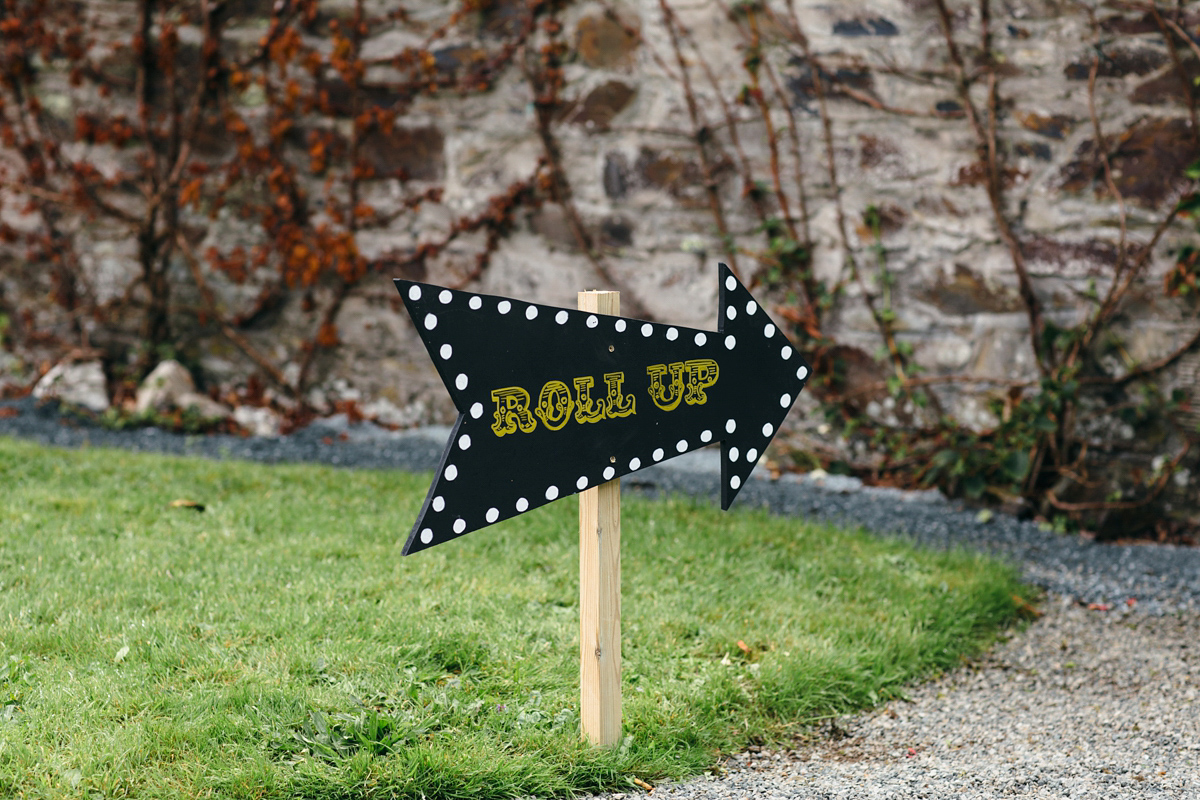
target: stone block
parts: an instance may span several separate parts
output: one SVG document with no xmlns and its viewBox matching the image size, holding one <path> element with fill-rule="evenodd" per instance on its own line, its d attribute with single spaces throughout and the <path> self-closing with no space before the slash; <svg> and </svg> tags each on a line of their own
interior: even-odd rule
<svg viewBox="0 0 1200 800">
<path fill-rule="evenodd" d="M 182 411 L 193 409 L 202 417 L 206 419 L 227 419 L 233 414 L 232 410 L 223 404 L 213 400 L 206 395 L 191 392 L 179 395 L 175 400 L 175 407 Z"/>
<path fill-rule="evenodd" d="M 1197 158 L 1195 140 L 1186 119 L 1160 118 L 1143 119 L 1117 136 L 1117 145 L 1110 157 L 1114 183 L 1127 201 L 1149 209 L 1157 209 L 1189 184 L 1183 170 Z M 1094 140 L 1088 139 L 1077 147 L 1074 159 L 1063 167 L 1059 176 L 1059 189 L 1068 192 L 1083 192 L 1091 189 L 1097 198 L 1107 195 L 1102 167 L 1095 155 L 1096 147 Z"/>
<path fill-rule="evenodd" d="M 442 178 L 445 172 L 445 137 L 439 129 L 433 126 L 410 128 L 397 127 L 389 134 L 375 129 L 364 138 L 360 148 L 361 158 L 373 169 L 375 178 L 395 177 L 405 180 L 433 181 Z"/>
<path fill-rule="evenodd" d="M 75 363 L 62 362 L 54 366 L 37 382 L 31 393 L 37 399 L 54 398 L 71 405 L 79 406 L 98 413 L 108 410 L 110 404 L 107 388 L 107 383 L 102 364 L 99 360 Z"/>
<path fill-rule="evenodd" d="M 1019 296 L 1013 288 L 991 282 L 962 263 L 955 263 L 949 272 L 940 272 L 934 281 L 917 290 L 917 298 L 932 305 L 945 314 L 956 316 L 968 316 L 983 313 L 1004 313 L 1017 311 L 1021 308 Z"/>
<path fill-rule="evenodd" d="M 1181 78 L 1178 70 L 1171 68 L 1165 70 L 1160 74 L 1141 83 L 1130 93 L 1129 100 L 1134 103 L 1159 106 L 1187 104 L 1189 95 L 1194 90 L 1190 88 L 1200 76 L 1200 62 L 1195 58 L 1181 59 L 1181 68 L 1185 77 Z"/>
<path fill-rule="evenodd" d="M 834 35 L 851 38 L 866 37 L 891 37 L 898 36 L 900 32 L 895 23 L 885 17 L 879 16 L 862 17 L 838 20 L 834 22 L 832 30 Z"/>
<path fill-rule="evenodd" d="M 564 116 L 570 124 L 579 125 L 590 131 L 598 131 L 607 129 L 615 117 L 628 106 L 636 94 L 635 88 L 623 82 L 613 80 L 605 82 L 588 92 L 582 100 L 568 108 Z"/>
<path fill-rule="evenodd" d="M 606 69 L 630 66 L 633 62 L 634 55 L 641 38 L 634 32 L 627 31 L 621 24 L 607 16 L 586 16 L 580 20 L 576 27 L 576 49 L 580 59 L 588 67 Z"/>
<path fill-rule="evenodd" d="M 282 421 L 279 415 L 270 408 L 250 406 L 240 406 L 233 411 L 233 418 L 236 423 L 254 436 L 267 437 L 272 437 L 280 435 Z"/>
<path fill-rule="evenodd" d="M 1022 314 L 998 315 L 977 315 L 974 320 L 974 330 L 972 338 L 976 354 L 966 371 L 970 375 L 1004 381 L 1013 380 L 1017 381 L 1035 379 L 1038 373 L 1029 332 L 1027 318 Z"/>
<path fill-rule="evenodd" d="M 1097 78 L 1121 78 L 1129 75 L 1142 76 L 1155 71 L 1167 63 L 1169 57 L 1164 49 L 1145 46 L 1107 46 L 1098 61 Z M 1071 81 L 1087 81 L 1094 60 L 1090 51 L 1088 55 L 1070 63 L 1063 70 L 1064 77 Z"/>
<path fill-rule="evenodd" d="M 1061 140 L 1070 132 L 1076 121 L 1070 116 L 1065 114 L 1051 114 L 1045 115 L 1028 111 L 1015 111 L 1014 116 L 1023 127 L 1045 137 Z"/>
<path fill-rule="evenodd" d="M 183 396 L 195 393 L 195 384 L 189 371 L 177 361 L 169 359 L 159 363 L 142 382 L 137 390 L 135 408 L 138 413 L 144 413 L 150 411 L 164 411 L 178 406 L 179 399 Z"/>
</svg>

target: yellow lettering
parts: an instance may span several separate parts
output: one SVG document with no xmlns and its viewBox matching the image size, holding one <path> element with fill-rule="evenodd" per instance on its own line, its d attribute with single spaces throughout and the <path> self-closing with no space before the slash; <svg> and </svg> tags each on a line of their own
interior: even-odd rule
<svg viewBox="0 0 1200 800">
<path fill-rule="evenodd" d="M 575 420 L 579 423 L 593 423 L 605 419 L 605 405 L 603 401 L 597 402 L 592 399 L 591 390 L 595 384 L 591 376 L 583 376 L 573 379 L 576 392 L 576 401 Z"/>
<path fill-rule="evenodd" d="M 605 402 L 606 413 L 609 418 L 625 417 L 636 413 L 635 398 L 631 395 L 622 395 L 622 385 L 624 378 L 623 371 L 604 374 L 604 380 L 607 387 L 607 396 Z"/>
<path fill-rule="evenodd" d="M 574 403 L 571 397 L 570 391 L 566 384 L 558 380 L 552 380 L 543 385 L 535 412 L 549 430 L 559 431 L 569 421 Z"/>
<path fill-rule="evenodd" d="M 719 375 L 718 363 L 710 359 L 697 359 L 684 362 L 685 369 L 687 374 L 687 390 L 684 400 L 689 405 L 705 404 L 707 399 L 704 389 L 710 387 L 716 383 Z"/>
<path fill-rule="evenodd" d="M 677 407 L 683 397 L 684 389 L 682 374 L 684 367 L 684 362 L 676 362 L 669 365 L 658 364 L 647 367 L 647 373 L 650 379 L 649 392 L 656 406 L 665 411 L 672 411 Z M 663 378 L 670 372 L 670 383 L 669 390 L 664 384 Z"/>
<path fill-rule="evenodd" d="M 529 410 L 530 395 L 524 388 L 514 386 L 493 390 L 491 396 L 496 405 L 492 430 L 498 436 L 515 433 L 518 429 L 525 433 L 530 433 L 536 428 L 536 422 Z"/>
<path fill-rule="evenodd" d="M 498 437 L 518 432 L 531 433 L 537 428 L 536 415 L 549 430 L 559 431 L 572 419 L 581 424 L 626 417 L 636 414 L 636 396 L 624 392 L 625 372 L 611 372 L 603 374 L 604 398 L 592 397 L 596 382 L 592 376 L 579 376 L 572 380 L 573 388 L 560 379 L 549 380 L 542 387 L 535 406 L 531 407 L 531 395 L 522 387 L 513 386 L 492 390 L 491 397 L 495 403 L 494 418 L 491 428 Z M 655 405 L 663 411 L 675 411 L 683 401 L 690 405 L 704 405 L 708 400 L 705 390 L 717 383 L 719 375 L 719 364 L 713 359 L 694 359 L 689 361 L 650 365 L 646 369 L 649 380 L 648 390 Z"/>
</svg>

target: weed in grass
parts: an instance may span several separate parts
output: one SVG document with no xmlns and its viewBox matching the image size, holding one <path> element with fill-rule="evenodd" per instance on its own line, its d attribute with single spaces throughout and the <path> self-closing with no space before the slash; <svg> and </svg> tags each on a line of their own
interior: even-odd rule
<svg viewBox="0 0 1200 800">
<path fill-rule="evenodd" d="M 748 742 L 779 742 L 819 719 L 897 697 L 912 680 L 956 665 L 1016 618 L 1014 572 L 973 554 L 919 552 L 905 543 L 748 512 L 723 513 L 693 501 L 627 499 L 623 508 L 624 742 L 612 751 L 593 750 L 579 742 L 576 512 L 572 502 L 559 503 L 407 559 L 398 553 L 428 483 L 422 475 L 210 462 L 92 451 L 66 452 L 0 439 L 0 771 L 0 796 L 426 798 L 546 796 L 631 786 L 630 780 L 692 775 Z M 206 506 L 203 513 L 170 505 L 181 496 Z"/>
</svg>

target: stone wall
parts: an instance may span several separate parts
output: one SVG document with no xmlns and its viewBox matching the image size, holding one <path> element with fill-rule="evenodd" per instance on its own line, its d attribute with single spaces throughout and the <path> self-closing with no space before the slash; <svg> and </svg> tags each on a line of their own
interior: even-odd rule
<svg viewBox="0 0 1200 800">
<path fill-rule="evenodd" d="M 446 93 L 415 99 L 392 133 L 363 142 L 363 152 L 381 174 L 402 168 L 408 179 L 372 181 L 367 200 L 384 213 L 429 187 L 444 193 L 384 229 L 358 234 L 358 248 L 379 267 L 349 293 L 335 320 L 342 345 L 320 357 L 308 399 L 321 407 L 348 398 L 389 423 L 447 422 L 454 413 L 389 280 L 397 275 L 572 307 L 577 289 L 620 288 L 623 306 L 696 328 L 715 326 L 717 262 L 731 257 L 777 316 L 795 308 L 794 285 L 775 276 L 759 209 L 781 215 L 771 184 L 776 171 L 816 280 L 844 287 L 824 313 L 822 333 L 837 344 L 839 379 L 862 413 L 896 423 L 921 423 L 923 411 L 898 406 L 885 384 L 893 369 L 880 354 L 885 342 L 863 294 L 895 315 L 894 332 L 947 412 L 977 432 L 998 424 L 986 401 L 1039 376 L 1012 248 L 998 225 L 976 131 L 965 114 L 937 6 L 928 0 L 791 3 L 812 52 L 807 57 L 784 4 L 726 6 L 707 0 L 579 0 L 555 15 L 568 50 L 552 128 L 571 202 L 522 206 L 480 274 L 475 274 L 482 235 L 465 235 L 415 269 L 407 256 L 534 174 L 548 152 L 527 76 L 514 66 L 499 74 L 490 92 L 459 97 Z M 1007 0 L 990 3 L 991 61 L 980 54 L 980 4 L 951 3 L 955 38 L 968 72 L 989 61 L 997 82 L 996 150 L 1004 186 L 999 210 L 1008 221 L 1047 321 L 1066 329 L 1092 314 L 1124 254 L 1136 261 L 1180 197 L 1195 187 L 1184 171 L 1198 157 L 1193 90 L 1184 79 L 1200 75 L 1196 4 L 1171 19 L 1196 40 L 1167 40 L 1155 14 L 1134 4 Z M 1161 233 L 1095 358 L 1114 376 L 1172 355 L 1197 333 L 1195 300 L 1165 297 L 1161 286 L 1181 246 L 1197 242 L 1191 221 L 1179 218 Z M 451 74 L 491 57 L 525 12 L 517 0 L 500 0 L 449 25 L 431 48 L 438 70 Z M 243 331 L 290 374 L 327 286 L 291 294 Z M 128 240 L 97 228 L 83 265 L 96 289 L 115 298 L 135 279 Z M 382 57 L 424 40 L 452 17 L 459 5 L 428 0 L 413 7 L 408 23 L 369 39 L 363 52 Z M 238 385 L 256 368 L 230 341 L 200 327 L 196 360 L 208 385 Z M 1179 439 L 1143 446 L 1134 425 L 1098 412 L 1129 400 L 1116 388 L 1097 408 L 1094 446 L 1131 452 L 1145 464 Z M 54 327 L 44 276 L 11 260 L 0 283 L 0 303 L 37 306 L 41 326 Z M 794 408 L 792 444 L 824 455 L 850 446 L 826 425 L 814 391 Z M 1200 390 L 1200 353 L 1190 349 L 1154 378 L 1161 389 Z M 198 249 L 253 238 L 230 207 L 214 221 L 194 219 L 205 230 Z M 237 285 L 214 274 L 213 285 L 230 314 L 252 305 L 268 278 Z M 746 59 L 759 53 L 774 75 L 759 69 L 767 117 L 756 105 Z M 1095 126 L 1100 126 L 1121 204 L 1113 200 L 1097 150 Z M 366 75 L 385 103 L 390 68 L 379 65 Z M 684 77 L 709 141 L 702 160 Z M 975 109 L 988 110 L 987 81 L 975 80 L 971 95 Z M 353 3 L 320 3 L 324 14 L 346 17 Z M 250 40 L 264 23 L 249 13 L 241 28 Z M 194 301 L 180 266 L 178 303 Z M 547 40 L 544 30 L 526 44 L 531 51 Z M 722 236 L 712 203 L 719 205 L 727 235 Z M 836 183 L 827 160 L 827 123 Z M 264 16 L 270 3 L 245 5 Z M 863 278 L 854 280 L 849 255 Z"/>
</svg>

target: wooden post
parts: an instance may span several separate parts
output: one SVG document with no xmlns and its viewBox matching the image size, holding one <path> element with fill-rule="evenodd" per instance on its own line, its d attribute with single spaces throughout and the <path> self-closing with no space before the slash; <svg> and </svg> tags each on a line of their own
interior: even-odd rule
<svg viewBox="0 0 1200 800">
<path fill-rule="evenodd" d="M 620 605 L 621 601 L 620 557 L 620 478 L 583 491 L 579 494 L 580 544 L 580 594 L 581 714 L 583 738 L 595 745 L 609 747 L 619 743 L 622 729 Z M 578 310 L 601 314 L 620 315 L 619 291 L 588 291 L 578 293 Z"/>
</svg>

